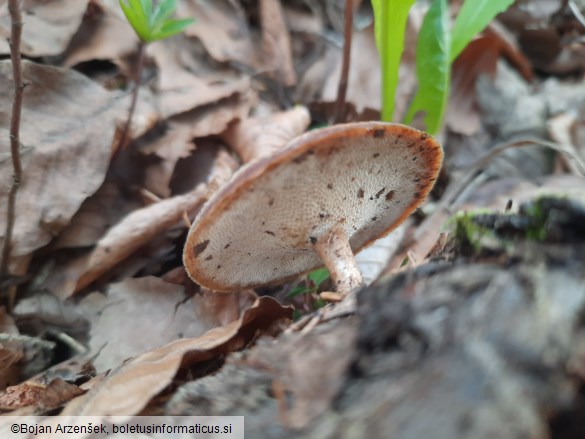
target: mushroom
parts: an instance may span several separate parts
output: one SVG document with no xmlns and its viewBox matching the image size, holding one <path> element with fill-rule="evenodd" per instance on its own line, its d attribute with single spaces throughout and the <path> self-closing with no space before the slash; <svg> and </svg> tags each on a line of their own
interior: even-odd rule
<svg viewBox="0 0 585 439">
<path fill-rule="evenodd" d="M 422 203 L 434 184 L 440 168 L 443 154 L 440 144 L 426 133 L 404 125 L 375 122 L 362 122 L 339 125 L 308 132 L 294 139 L 283 148 L 269 156 L 258 158 L 242 167 L 227 184 L 206 203 L 193 223 L 188 235 L 183 256 L 185 266 L 190 277 L 199 284 L 213 290 L 226 292 L 286 282 L 301 274 L 324 265 L 328 268 L 338 293 L 346 295 L 361 285 L 362 279 L 353 254 L 392 230 L 405 219 Z"/>
</svg>

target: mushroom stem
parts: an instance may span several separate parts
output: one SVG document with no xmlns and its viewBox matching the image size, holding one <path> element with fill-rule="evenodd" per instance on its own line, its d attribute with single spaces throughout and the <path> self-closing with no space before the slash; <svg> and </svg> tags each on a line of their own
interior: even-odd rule
<svg viewBox="0 0 585 439">
<path fill-rule="evenodd" d="M 346 295 L 350 293 L 363 284 L 362 276 L 358 268 L 350 245 L 347 236 L 341 227 L 336 227 L 318 238 L 314 244 L 315 251 L 319 254 L 323 262 L 328 269 L 338 293 Z"/>
</svg>

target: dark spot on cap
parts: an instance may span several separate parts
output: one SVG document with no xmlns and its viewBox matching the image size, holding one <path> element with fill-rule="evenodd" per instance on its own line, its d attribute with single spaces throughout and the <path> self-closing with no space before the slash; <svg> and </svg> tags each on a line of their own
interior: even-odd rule
<svg viewBox="0 0 585 439">
<path fill-rule="evenodd" d="M 368 198 L 370 199 L 368 200 L 372 200 L 375 198 L 372 196 Z"/>
<path fill-rule="evenodd" d="M 373 158 L 376 158 L 380 156 L 380 153 L 375 153 L 374 155 L 373 153 Z"/>
<path fill-rule="evenodd" d="M 217 265 L 216 269 L 221 269 L 221 265 Z"/>
<path fill-rule="evenodd" d="M 206 240 L 198 244 L 194 247 L 194 256 L 197 257 L 206 249 L 210 241 L 211 240 Z"/>
<path fill-rule="evenodd" d="M 322 219 L 326 217 L 326 214 L 322 213 L 319 213 L 319 218 L 320 218 Z"/>
<path fill-rule="evenodd" d="M 392 190 L 388 192 L 385 197 L 386 200 L 389 201 L 393 199 L 395 192 Z"/>
<path fill-rule="evenodd" d="M 225 245 L 224 248 L 225 249 L 229 248 L 231 244 L 229 243 Z"/>
<path fill-rule="evenodd" d="M 417 160 L 418 157 L 417 156 L 413 156 L 412 160 L 413 162 Z"/>
<path fill-rule="evenodd" d="M 351 180 L 353 182 L 357 179 L 354 177 L 352 177 Z"/>
<path fill-rule="evenodd" d="M 248 252 L 247 255 L 250 256 L 251 256 L 251 253 Z"/>
<path fill-rule="evenodd" d="M 414 142 L 410 142 L 407 144 L 407 148 L 411 148 L 415 146 L 417 144 Z"/>
<path fill-rule="evenodd" d="M 429 138 L 430 136 L 426 133 L 422 132 L 424 133 L 421 133 L 420 139 L 424 141 L 425 140 Z"/>
<path fill-rule="evenodd" d="M 375 129 L 373 132 L 373 137 L 376 138 L 380 138 L 385 136 L 385 130 L 383 129 Z"/>
<path fill-rule="evenodd" d="M 271 232 L 273 231 L 266 230 L 264 233 L 268 234 L 272 236 L 275 236 L 275 233 Z"/>
<path fill-rule="evenodd" d="M 346 219 L 347 218 L 341 218 L 339 221 L 340 225 L 341 224 L 345 223 Z"/>
<path fill-rule="evenodd" d="M 361 187 L 358 191 L 357 196 L 359 198 L 363 198 L 364 196 L 364 191 Z"/>
<path fill-rule="evenodd" d="M 376 221 L 377 219 L 377 217 L 375 216 L 371 218 L 372 221 Z"/>
<path fill-rule="evenodd" d="M 272 206 L 274 203 L 274 199 L 270 198 L 268 201 L 268 206 Z"/>
<path fill-rule="evenodd" d="M 205 260 L 208 261 L 213 259 L 212 255 L 210 255 L 206 257 Z"/>
<path fill-rule="evenodd" d="M 327 186 L 328 189 L 333 189 L 333 187 L 332 183 L 328 183 Z"/>
<path fill-rule="evenodd" d="M 376 193 L 375 198 L 377 199 L 382 195 L 385 190 L 385 188 L 382 188 L 381 190 Z"/>
<path fill-rule="evenodd" d="M 412 182 L 416 183 L 420 182 L 421 179 L 420 178 L 416 178 L 412 180 L 414 181 Z"/>
<path fill-rule="evenodd" d="M 309 239 L 312 244 L 315 244 L 317 242 L 317 238 L 312 236 Z"/>
</svg>

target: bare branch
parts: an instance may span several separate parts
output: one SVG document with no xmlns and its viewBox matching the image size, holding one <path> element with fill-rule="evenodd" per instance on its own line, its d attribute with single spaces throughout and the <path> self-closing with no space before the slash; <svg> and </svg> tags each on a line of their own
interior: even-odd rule
<svg viewBox="0 0 585 439">
<path fill-rule="evenodd" d="M 12 243 L 12 236 L 14 227 L 15 217 L 16 195 L 22 179 L 23 173 L 20 155 L 20 139 L 19 135 L 24 88 L 20 48 L 23 24 L 20 9 L 20 5 L 18 0 L 9 0 L 8 5 L 11 21 L 11 34 L 9 42 L 10 46 L 14 85 L 14 94 L 10 130 L 10 140 L 11 154 L 13 166 L 13 179 L 8 198 L 6 226 L 0 266 L 0 275 L 7 275 L 9 270 L 9 265 Z"/>
</svg>

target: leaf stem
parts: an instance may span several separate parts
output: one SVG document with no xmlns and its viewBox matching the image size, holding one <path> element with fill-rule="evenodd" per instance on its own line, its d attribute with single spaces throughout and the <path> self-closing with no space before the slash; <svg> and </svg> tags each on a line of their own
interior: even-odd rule
<svg viewBox="0 0 585 439">
<path fill-rule="evenodd" d="M 346 113 L 346 101 L 351 53 L 353 23 L 353 4 L 352 0 L 345 0 L 344 21 L 344 40 L 342 64 L 340 80 L 338 86 L 336 105 L 335 123 L 341 123 L 345 121 Z"/>
<path fill-rule="evenodd" d="M 8 274 L 12 243 L 12 238 L 15 220 L 16 198 L 19 187 L 23 177 L 23 172 L 20 154 L 20 138 L 19 136 L 24 88 L 20 48 L 23 24 L 22 17 L 18 0 L 9 0 L 8 5 L 9 12 L 11 19 L 11 34 L 9 42 L 10 47 L 14 84 L 14 96 L 12 110 L 10 130 L 10 141 L 11 155 L 13 167 L 13 179 L 8 198 L 7 215 L 2 254 L 0 265 L 0 275 L 4 276 Z"/>
<path fill-rule="evenodd" d="M 138 95 L 141 84 L 141 80 L 144 63 L 146 42 L 140 41 L 138 49 L 138 58 L 136 70 L 135 85 L 133 90 L 131 103 L 128 114 L 128 117 L 124 126 L 116 151 L 122 151 L 127 145 L 130 128 L 133 117 L 135 111 L 138 98 Z"/>
</svg>

